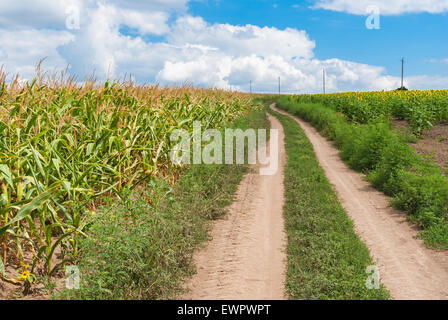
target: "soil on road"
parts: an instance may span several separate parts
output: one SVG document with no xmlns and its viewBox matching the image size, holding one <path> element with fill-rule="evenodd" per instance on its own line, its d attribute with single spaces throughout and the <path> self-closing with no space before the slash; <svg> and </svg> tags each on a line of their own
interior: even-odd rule
<svg viewBox="0 0 448 320">
<path fill-rule="evenodd" d="M 429 249 L 424 245 L 423 241 L 417 238 L 418 230 L 408 223 L 406 214 L 395 209 L 390 206 L 390 198 L 373 188 L 369 183 L 364 180 L 364 176 L 348 168 L 341 159 L 338 151 L 330 142 L 320 135 L 316 129 L 306 122 L 275 107 L 270 106 L 276 111 L 294 118 L 300 125 L 313 145 L 315 153 L 329 180 L 336 190 L 341 203 L 355 224 L 355 230 L 361 239 L 369 248 L 371 253 L 379 268 L 381 281 L 390 291 L 394 299 L 448 299 L 448 252 Z"/>
<path fill-rule="evenodd" d="M 271 124 L 271 128 L 279 130 L 279 166 L 276 174 L 263 176 L 259 174 L 260 165 L 254 165 L 252 171 L 244 177 L 237 190 L 234 203 L 229 207 L 228 213 L 221 219 L 215 222 L 211 232 L 211 240 L 194 257 L 197 272 L 188 284 L 190 291 L 182 298 L 187 299 L 201 300 L 205 299 L 216 300 L 234 299 L 239 300 L 278 300 L 285 299 L 286 258 L 287 238 L 284 229 L 283 207 L 284 203 L 283 171 L 285 163 L 284 135 L 282 126 L 276 118 L 268 115 Z"/>
</svg>

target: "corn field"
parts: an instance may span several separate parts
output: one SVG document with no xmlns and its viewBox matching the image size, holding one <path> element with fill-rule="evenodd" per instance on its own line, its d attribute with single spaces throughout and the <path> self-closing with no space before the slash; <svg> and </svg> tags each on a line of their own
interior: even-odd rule
<svg viewBox="0 0 448 320">
<path fill-rule="evenodd" d="M 92 78 L 79 85 L 73 78 L 67 78 L 64 73 L 50 76 L 39 74 L 34 80 L 24 83 L 16 80 L 8 82 L 0 71 L 0 276 L 5 281 L 15 284 L 33 281 L 33 275 L 38 273 L 50 276 L 60 267 L 78 254 L 78 241 L 105 196 L 119 196 L 123 191 L 147 187 L 152 178 L 160 176 L 174 184 L 181 170 L 169 160 L 171 146 L 169 138 L 172 131 L 181 128 L 193 132 L 193 121 L 201 121 L 204 127 L 219 128 L 248 111 L 251 103 L 245 96 L 218 90 L 204 90 L 191 87 L 163 88 L 156 86 L 136 86 L 131 80 L 120 83 L 107 82 L 100 86 Z M 20 268 L 17 277 L 8 275 L 5 268 L 8 264 Z M 61 258 L 55 259 L 56 251 Z"/>
</svg>

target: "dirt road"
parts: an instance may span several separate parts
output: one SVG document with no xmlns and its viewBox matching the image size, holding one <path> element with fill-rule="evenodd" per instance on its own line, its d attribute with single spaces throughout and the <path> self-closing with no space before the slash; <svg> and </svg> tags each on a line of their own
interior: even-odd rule
<svg viewBox="0 0 448 320">
<path fill-rule="evenodd" d="M 388 288 L 395 299 L 448 299 L 448 255 L 446 251 L 440 252 L 426 248 L 421 239 L 416 239 L 417 231 L 407 222 L 405 214 L 390 207 L 388 197 L 371 187 L 369 183 L 363 180 L 364 176 L 348 168 L 340 159 L 339 152 L 331 143 L 324 138 L 309 124 L 297 118 L 293 117 L 301 126 L 313 145 L 315 153 L 329 180 L 333 185 L 343 206 L 355 224 L 355 231 L 369 248 L 371 253 L 379 268 L 382 283 Z M 287 113 L 273 106 L 274 110 L 283 114 Z"/>
<path fill-rule="evenodd" d="M 283 128 L 277 119 L 268 114 L 271 125 L 271 129 L 279 129 L 279 167 L 277 173 L 271 176 L 259 176 L 259 165 L 255 166 L 255 170 L 244 177 L 237 190 L 235 202 L 230 206 L 228 214 L 214 224 L 211 234 L 212 240 L 201 250 L 196 254 L 194 258 L 198 273 L 192 278 L 188 286 L 192 290 L 182 298 L 195 300 L 208 299 L 216 300 L 233 299 L 278 300 L 286 298 L 284 288 L 286 269 L 286 236 L 284 232 L 284 222 L 282 210 L 284 202 L 283 171 L 285 160 L 284 139 Z"/>
</svg>

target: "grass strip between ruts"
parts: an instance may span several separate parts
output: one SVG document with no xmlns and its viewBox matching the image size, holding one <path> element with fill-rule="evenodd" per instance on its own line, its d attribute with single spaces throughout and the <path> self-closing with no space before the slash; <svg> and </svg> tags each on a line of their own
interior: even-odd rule
<svg viewBox="0 0 448 320">
<path fill-rule="evenodd" d="M 368 289 L 366 285 L 368 278 L 367 267 L 373 264 L 368 248 L 359 238 L 354 231 L 352 222 L 341 205 L 314 153 L 312 145 L 298 123 L 294 120 L 269 109 L 269 112 L 278 118 L 284 127 L 286 147 L 288 162 L 285 168 L 285 201 L 284 211 L 288 241 L 287 291 L 291 299 L 387 299 L 391 296 L 382 284 L 379 289 Z"/>
</svg>

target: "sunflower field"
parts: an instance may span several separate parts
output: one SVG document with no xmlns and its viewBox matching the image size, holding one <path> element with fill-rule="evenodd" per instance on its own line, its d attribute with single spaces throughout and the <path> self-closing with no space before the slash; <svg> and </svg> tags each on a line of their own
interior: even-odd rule
<svg viewBox="0 0 448 320">
<path fill-rule="evenodd" d="M 354 92 L 344 93 L 327 94 L 309 95 L 298 95 L 294 97 L 298 102 L 309 103 L 320 103 L 332 108 L 336 111 L 345 114 L 351 121 L 359 123 L 366 123 L 380 119 L 389 119 L 394 118 L 402 120 L 407 120 L 415 133 L 420 134 L 425 130 L 429 129 L 437 123 L 448 121 L 448 90 L 438 90 L 418 91 L 409 91 Z"/>
</svg>

